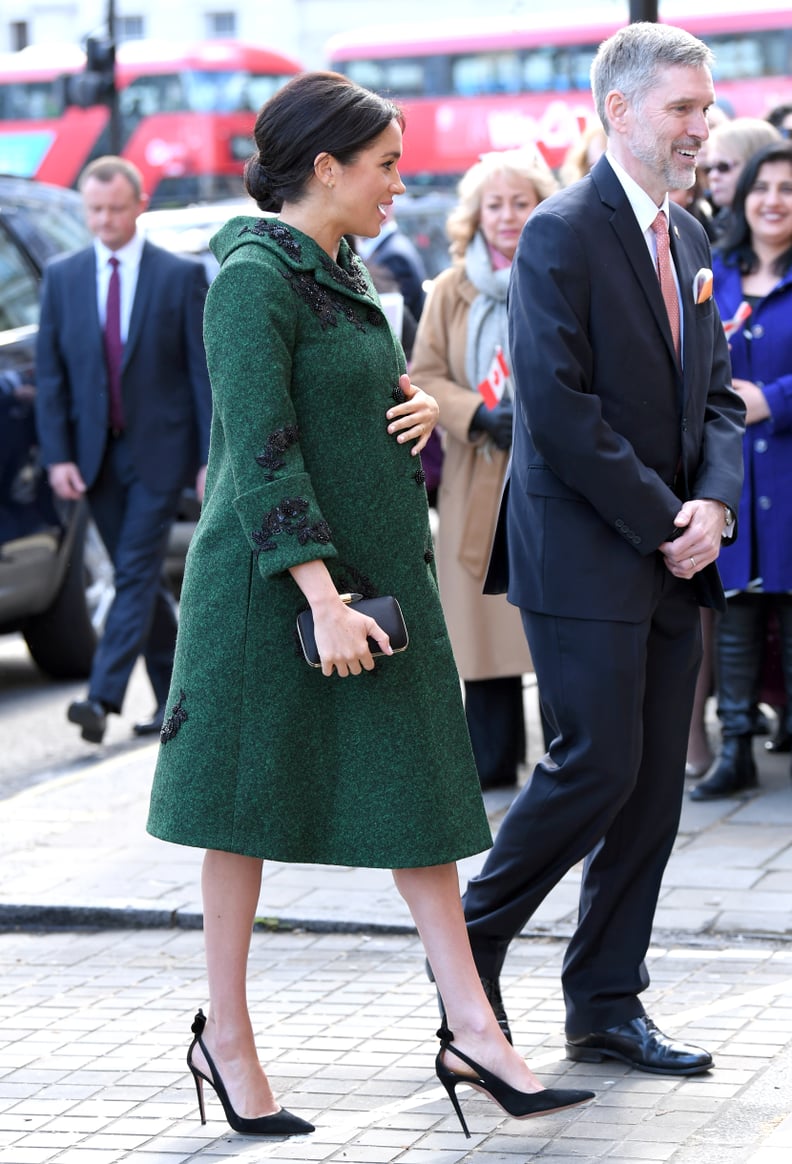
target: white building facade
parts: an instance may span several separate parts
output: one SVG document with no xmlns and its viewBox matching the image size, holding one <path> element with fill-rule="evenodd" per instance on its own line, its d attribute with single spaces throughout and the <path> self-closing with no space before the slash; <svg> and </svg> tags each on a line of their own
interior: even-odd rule
<svg viewBox="0 0 792 1164">
<path fill-rule="evenodd" d="M 117 43 L 130 39 L 160 39 L 175 42 L 227 37 L 272 48 L 298 60 L 306 69 L 326 66 L 324 47 L 331 35 L 364 25 L 414 21 L 417 27 L 427 18 L 427 0 L 403 0 L 385 14 L 372 8 L 370 0 L 165 0 L 115 0 L 114 9 Z M 0 52 L 14 51 L 30 44 L 81 43 L 86 36 L 106 29 L 109 0 L 3 0 L 0 12 Z M 434 0 L 430 15 L 433 20 L 482 17 L 482 0 Z M 490 16 L 514 16 L 547 9 L 546 0 L 490 0 L 485 9 Z M 621 16 L 629 12 L 629 0 L 574 0 L 575 10 L 596 6 Z"/>
</svg>

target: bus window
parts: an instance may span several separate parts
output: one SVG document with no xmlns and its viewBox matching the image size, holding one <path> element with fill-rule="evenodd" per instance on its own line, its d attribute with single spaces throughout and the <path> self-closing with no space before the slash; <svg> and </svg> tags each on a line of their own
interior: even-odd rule
<svg viewBox="0 0 792 1164">
<path fill-rule="evenodd" d="M 590 69 L 597 51 L 597 45 L 588 45 L 569 50 L 569 57 L 570 63 L 569 72 L 572 89 L 585 90 L 590 89 Z"/>
<path fill-rule="evenodd" d="M 42 120 L 60 115 L 64 112 L 62 104 L 58 97 L 54 81 L 17 81 L 0 85 L 0 120 Z"/>
<path fill-rule="evenodd" d="M 451 61 L 452 93 L 465 96 L 502 93 L 515 93 L 521 90 L 520 61 L 517 53 L 509 52 L 495 52 L 453 57 Z"/>
<path fill-rule="evenodd" d="M 541 48 L 527 51 L 523 55 L 522 78 L 521 88 L 527 91 L 544 92 L 556 88 L 558 82 L 555 55 L 552 49 Z"/>
<path fill-rule="evenodd" d="M 702 37 L 712 49 L 716 57 L 712 75 L 716 81 L 726 81 L 788 75 L 792 72 L 792 34 L 787 30 L 774 30 L 739 35 L 707 36 Z"/>
<path fill-rule="evenodd" d="M 137 77 L 119 92 L 119 108 L 122 116 L 136 119 L 151 116 L 157 113 L 180 112 L 187 108 L 181 79 L 178 74 L 163 74 Z"/>
<path fill-rule="evenodd" d="M 290 75 L 264 74 L 243 74 L 243 83 L 240 93 L 240 102 L 235 108 L 242 110 L 249 110 L 257 113 L 261 106 L 290 79 Z"/>
</svg>

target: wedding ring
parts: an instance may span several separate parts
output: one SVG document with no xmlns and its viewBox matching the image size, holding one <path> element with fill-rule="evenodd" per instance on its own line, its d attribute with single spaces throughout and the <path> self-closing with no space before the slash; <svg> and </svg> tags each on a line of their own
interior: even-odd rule
<svg viewBox="0 0 792 1164">
<path fill-rule="evenodd" d="M 696 562 L 695 558 L 691 556 L 689 560 L 690 560 L 692 568 L 695 569 L 696 567 Z"/>
</svg>

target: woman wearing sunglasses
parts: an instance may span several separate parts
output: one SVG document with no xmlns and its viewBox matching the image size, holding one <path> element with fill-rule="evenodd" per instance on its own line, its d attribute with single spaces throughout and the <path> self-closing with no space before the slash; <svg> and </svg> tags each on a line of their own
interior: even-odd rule
<svg viewBox="0 0 792 1164">
<path fill-rule="evenodd" d="M 778 130 L 767 121 L 756 118 L 743 117 L 724 122 L 712 130 L 705 149 L 705 159 L 701 167 L 710 200 L 715 208 L 714 220 L 717 233 L 721 234 L 727 225 L 738 178 L 747 160 L 761 148 L 781 139 Z"/>
</svg>

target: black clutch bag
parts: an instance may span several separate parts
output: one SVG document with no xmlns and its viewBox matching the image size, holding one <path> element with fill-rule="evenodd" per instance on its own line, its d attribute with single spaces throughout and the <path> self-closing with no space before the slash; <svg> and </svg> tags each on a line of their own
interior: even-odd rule
<svg viewBox="0 0 792 1164">
<path fill-rule="evenodd" d="M 367 599 L 357 594 L 347 594 L 340 597 L 353 609 L 374 619 L 381 628 L 388 634 L 393 653 L 400 653 L 407 648 L 409 641 L 407 629 L 399 603 L 394 596 L 383 596 Z M 297 632 L 306 661 L 313 667 L 320 667 L 321 663 L 316 645 L 312 610 L 308 608 L 297 616 Z M 373 657 L 379 657 L 383 655 L 377 642 L 369 636 L 368 645 Z"/>
</svg>

